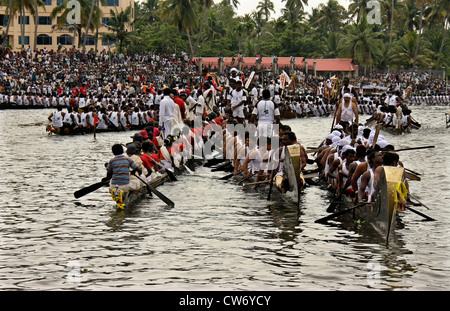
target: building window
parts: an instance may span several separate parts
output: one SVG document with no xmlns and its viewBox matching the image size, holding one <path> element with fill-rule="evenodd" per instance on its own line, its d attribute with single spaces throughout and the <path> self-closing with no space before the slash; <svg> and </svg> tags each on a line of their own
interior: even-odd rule
<svg viewBox="0 0 450 311">
<path fill-rule="evenodd" d="M 110 18 L 108 17 L 102 17 L 102 24 L 105 25 L 109 25 L 110 21 Z"/>
<path fill-rule="evenodd" d="M 90 35 L 87 36 L 86 44 L 87 46 L 91 46 L 95 45 L 95 40 L 94 36 Z M 82 37 L 80 42 L 84 43 L 84 40 L 85 36 Z"/>
<path fill-rule="evenodd" d="M 18 23 L 21 24 L 29 25 L 30 23 L 30 17 L 28 16 L 19 16 L 18 19 Z M 23 23 L 21 22 L 24 21 Z"/>
<path fill-rule="evenodd" d="M 37 36 L 37 45 L 52 45 L 52 37 L 49 36 L 45 34 L 40 34 L 42 35 Z"/>
<path fill-rule="evenodd" d="M 48 16 L 39 16 L 38 24 L 41 25 L 52 25 L 52 21 L 50 17 Z"/>
<path fill-rule="evenodd" d="M 119 6 L 119 0 L 107 0 L 106 6 Z"/>
<path fill-rule="evenodd" d="M 43 4 L 49 6 L 53 5 L 52 4 L 52 0 L 43 0 Z"/>
<path fill-rule="evenodd" d="M 28 45 L 30 44 L 29 40 L 29 36 L 24 36 L 24 40 L 23 45 Z M 18 39 L 19 45 L 22 45 L 22 36 L 19 36 Z"/>
<path fill-rule="evenodd" d="M 116 40 L 109 40 L 103 39 L 102 41 L 102 45 L 105 46 L 109 46 L 113 45 L 118 41 Z"/>
<path fill-rule="evenodd" d="M 74 41 L 72 36 L 65 34 L 66 35 L 62 35 L 58 37 L 57 36 L 57 41 L 58 45 L 73 45 L 73 41 Z"/>
<path fill-rule="evenodd" d="M 64 3 L 65 0 L 57 0 L 57 5 L 62 5 L 60 4 Z"/>
<path fill-rule="evenodd" d="M 0 15 L 0 26 L 5 26 L 5 28 L 8 24 L 9 19 L 9 15 Z"/>
</svg>

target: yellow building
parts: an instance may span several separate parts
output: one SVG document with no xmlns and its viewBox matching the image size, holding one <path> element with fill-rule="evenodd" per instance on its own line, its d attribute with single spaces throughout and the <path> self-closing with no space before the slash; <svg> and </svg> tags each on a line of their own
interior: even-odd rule
<svg viewBox="0 0 450 311">
<path fill-rule="evenodd" d="M 52 10 L 58 5 L 64 3 L 64 0 L 42 0 L 44 7 L 39 7 L 38 13 L 39 19 L 38 24 L 36 49 L 58 50 L 58 44 L 63 48 L 70 48 L 78 45 L 80 39 L 77 34 L 68 30 L 60 29 L 53 27 L 56 23 L 56 18 L 52 20 L 50 17 Z M 116 7 L 119 12 L 131 5 L 132 9 L 131 18 L 134 20 L 135 9 L 134 4 L 134 0 L 104 0 L 105 4 L 99 3 L 99 6 L 103 13 L 102 18 L 102 25 L 106 24 L 111 15 L 110 10 Z M 19 13 L 13 19 L 8 32 L 8 42 L 15 51 L 22 49 L 22 43 L 21 28 L 22 18 Z M 35 32 L 35 24 L 33 15 L 26 11 L 24 21 L 25 26 L 24 45 L 25 49 L 29 47 L 32 49 L 34 45 Z M 5 34 L 9 18 L 9 9 L 4 6 L 0 6 L 0 33 Z M 108 32 L 108 30 L 105 26 L 101 26 L 98 30 L 97 50 L 101 51 L 106 47 L 111 47 L 111 42 L 104 42 L 101 38 L 101 33 Z M 86 46 L 86 50 L 95 49 L 95 38 L 96 31 L 90 30 L 87 39 Z M 82 32 L 84 36 L 84 27 Z"/>
</svg>

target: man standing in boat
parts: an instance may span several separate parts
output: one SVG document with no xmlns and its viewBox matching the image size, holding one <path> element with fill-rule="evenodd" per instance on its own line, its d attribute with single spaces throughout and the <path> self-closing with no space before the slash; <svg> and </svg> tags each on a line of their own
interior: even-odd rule
<svg viewBox="0 0 450 311">
<path fill-rule="evenodd" d="M 338 124 L 342 121 L 347 121 L 350 125 L 354 123 L 359 125 L 359 115 L 358 108 L 356 103 L 356 99 L 348 92 L 346 92 L 343 96 L 343 102 L 341 102 L 336 113 L 336 124 Z"/>
</svg>

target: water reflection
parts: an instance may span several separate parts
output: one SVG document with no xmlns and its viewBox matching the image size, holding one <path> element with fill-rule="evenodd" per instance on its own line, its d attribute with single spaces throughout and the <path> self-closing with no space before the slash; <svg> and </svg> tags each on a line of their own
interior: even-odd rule
<svg viewBox="0 0 450 311">
<path fill-rule="evenodd" d="M 178 182 L 164 184 L 158 189 L 176 203 L 172 210 L 157 198 L 145 199 L 130 210 L 117 211 L 105 188 L 77 200 L 72 196 L 76 190 L 99 181 L 105 174 L 104 163 L 112 157 L 111 145 L 117 142 L 124 143 L 130 140 L 130 133 L 101 133 L 93 140 L 92 135 L 69 137 L 47 136 L 43 123 L 50 111 L 23 111 L 18 122 L 15 111 L 0 111 L 0 122 L 2 161 L 1 172 L 5 182 L 0 184 L 1 199 L 4 205 L 0 212 L 0 289 L 26 290 L 45 289 L 149 289 L 175 290 L 220 289 L 263 290 L 270 289 L 341 290 L 417 290 L 441 290 L 450 288 L 448 256 L 449 225 L 450 217 L 446 211 L 449 199 L 448 154 L 450 150 L 444 120 L 439 120 L 445 109 L 421 109 L 413 112 L 424 126 L 419 131 L 405 136 L 383 135 L 398 148 L 429 145 L 436 145 L 435 150 L 409 151 L 401 153 L 401 159 L 407 167 L 422 174 L 422 182 L 411 182 L 411 191 L 431 209 L 416 208 L 439 221 L 424 223 L 419 215 L 405 212 L 401 216 L 395 234 L 388 244 L 369 227 L 350 218 L 339 218 L 326 225 L 313 223 L 327 214 L 326 210 L 332 199 L 327 191 L 317 186 L 306 187 L 298 209 L 292 202 L 281 200 L 275 190 L 271 202 L 267 201 L 267 189 L 261 192 L 247 189 L 231 181 L 219 181 L 224 172 L 211 172 L 209 168 L 197 167 L 193 175 L 181 175 Z M 306 146 L 317 146 L 325 136 L 331 122 L 329 117 L 285 121 L 298 133 L 299 140 Z M 75 284 L 67 282 L 68 262 L 77 261 L 86 272 L 81 275 L 81 282 Z"/>
</svg>

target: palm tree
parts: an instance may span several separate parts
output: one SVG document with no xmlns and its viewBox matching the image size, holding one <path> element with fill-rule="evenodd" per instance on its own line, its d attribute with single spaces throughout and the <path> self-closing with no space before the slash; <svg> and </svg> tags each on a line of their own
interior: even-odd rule
<svg viewBox="0 0 450 311">
<path fill-rule="evenodd" d="M 430 65 L 432 61 L 428 56 L 431 52 L 427 49 L 422 47 L 422 53 L 417 55 L 416 54 L 417 41 L 419 40 L 419 36 L 417 32 L 413 31 L 408 31 L 402 38 L 394 43 L 393 50 L 392 61 L 395 65 L 400 66 L 404 66 L 405 68 L 412 67 L 414 68 L 414 64 L 417 63 L 423 66 Z"/>
<path fill-rule="evenodd" d="M 44 6 L 41 0 L 37 1 L 35 6 L 35 0 L 16 0 L 12 2 L 9 0 L 8 6 L 10 10 L 10 16 L 7 28 L 7 33 L 9 32 L 9 28 L 12 18 L 19 12 L 21 20 L 20 26 L 21 32 L 21 39 L 22 37 L 21 44 L 23 50 L 25 43 L 24 36 L 25 38 L 25 11 L 29 11 L 32 16 L 37 16 L 37 6 Z M 6 1 L 2 1 L 2 4 L 6 4 Z M 35 26 L 37 23 L 36 18 L 35 20 Z M 7 34 L 6 37 L 7 39 Z"/>
<path fill-rule="evenodd" d="M 10 29 L 11 22 L 14 16 L 13 4 L 13 0 L 2 0 L 0 3 L 8 8 L 9 8 L 9 17 L 7 26 L 4 38 L 2 44 L 3 47 L 6 47 L 6 43 L 8 39 L 9 27 Z M 6 13 L 6 10 L 5 11 Z"/>
<path fill-rule="evenodd" d="M 237 9 L 239 4 L 239 1 L 237 0 L 222 0 L 222 3 L 225 3 L 227 5 L 231 5 L 235 8 Z"/>
<path fill-rule="evenodd" d="M 65 0 L 61 4 L 56 6 L 50 14 L 51 19 L 56 19 L 56 23 L 52 28 L 65 29 L 75 32 L 79 36 L 78 47 L 81 43 L 82 31 L 83 28 L 93 30 L 98 27 L 101 22 L 102 12 L 99 7 L 95 3 L 96 0 L 77 0 L 80 4 L 80 10 L 81 24 L 77 25 L 71 25 L 66 22 L 68 14 L 72 13 L 71 12 L 72 8 L 67 8 L 67 4 L 70 0 Z M 88 34 L 88 30 L 86 30 L 85 37 L 86 38 Z M 104 3 L 104 0 L 99 0 L 103 3 Z M 92 19 L 89 22 L 89 16 Z"/>
<path fill-rule="evenodd" d="M 107 29 L 111 32 L 102 34 L 102 38 L 109 41 L 113 41 L 117 39 L 119 44 L 119 53 L 122 53 L 123 49 L 123 43 L 127 40 L 131 33 L 128 29 L 129 29 L 132 24 L 131 14 L 132 8 L 133 7 L 129 6 L 125 10 L 121 9 L 120 13 L 115 6 L 114 10 L 110 10 L 111 17 L 110 17 L 108 25 L 106 25 Z"/>
<path fill-rule="evenodd" d="M 191 36 L 190 32 L 196 28 L 198 19 L 198 2 L 194 0 L 164 0 L 161 5 L 162 5 L 162 17 L 168 20 L 172 24 L 177 26 L 179 31 L 185 31 L 187 35 L 191 51 L 193 57 L 197 48 L 192 45 Z"/>
<path fill-rule="evenodd" d="M 372 32 L 372 25 L 368 24 L 366 16 L 363 15 L 358 24 L 347 25 L 344 37 L 340 41 L 341 47 L 341 51 L 354 59 L 357 63 L 369 65 L 372 65 L 375 59 L 381 55 L 381 51 L 380 47 L 383 43 L 379 38 L 383 34 L 380 32 Z"/>
<path fill-rule="evenodd" d="M 140 15 L 135 19 L 139 19 L 144 21 L 148 24 L 152 24 L 158 20 L 157 14 L 156 13 L 159 7 L 160 1 L 158 0 L 147 0 L 144 2 L 136 2 L 136 15 Z"/>
<path fill-rule="evenodd" d="M 314 53 L 313 57 L 334 58 L 338 58 L 340 55 L 340 44 L 341 36 L 337 33 L 332 32 L 328 34 L 328 36 L 324 42 L 323 42 L 322 46 L 319 50 Z"/>
<path fill-rule="evenodd" d="M 285 8 L 290 9 L 298 8 L 303 10 L 304 9 L 304 5 L 308 5 L 308 1 L 306 0 L 282 0 L 282 2 L 286 2 Z"/>
<path fill-rule="evenodd" d="M 416 0 L 416 4 L 418 7 L 420 12 L 419 23 L 418 34 L 417 43 L 414 56 L 414 60 L 413 63 L 412 68 L 414 68 L 416 64 L 416 60 L 419 52 L 421 36 L 423 31 L 424 12 L 426 8 L 426 6 L 430 0 Z"/>
<path fill-rule="evenodd" d="M 353 18 L 357 17 L 356 20 L 358 22 L 361 20 L 362 16 L 367 16 L 368 11 L 367 13 L 368 3 L 372 0 L 352 0 L 352 2 L 348 7 L 348 12 L 351 18 Z"/>
<path fill-rule="evenodd" d="M 443 35 L 438 54 L 442 54 L 443 50 L 447 37 L 448 29 L 449 25 L 450 11 L 450 1 L 446 0 L 434 0 L 433 2 L 432 9 L 427 19 L 429 23 L 430 22 L 434 22 L 442 25 Z"/>
<path fill-rule="evenodd" d="M 38 11 L 39 7 L 43 7 L 45 8 L 44 4 L 42 0 L 34 0 L 34 4 L 33 2 L 35 14 L 34 15 L 34 22 L 35 26 L 34 31 L 34 39 L 33 50 L 36 50 L 38 31 L 39 20 L 39 16 Z"/>
<path fill-rule="evenodd" d="M 324 30 L 331 32 L 337 31 L 340 26 L 341 26 L 346 14 L 345 8 L 339 4 L 338 0 L 328 0 L 327 5 L 320 4 L 318 8 L 319 10 L 317 14 L 317 18 L 314 23 L 322 25 Z"/>
<path fill-rule="evenodd" d="M 203 32 L 205 21 L 206 23 L 208 9 L 210 9 L 214 2 L 213 0 L 198 0 L 201 7 L 203 7 L 203 15 L 202 20 L 200 24 L 200 27 L 199 32 L 197 36 L 197 41 L 196 39 L 195 46 L 197 47 L 199 46 L 200 38 Z"/>
<path fill-rule="evenodd" d="M 256 8 L 260 10 L 258 11 L 261 11 L 265 17 L 266 22 L 267 22 L 270 16 L 270 11 L 275 12 L 273 2 L 270 0 L 261 0 L 258 4 Z"/>
</svg>

